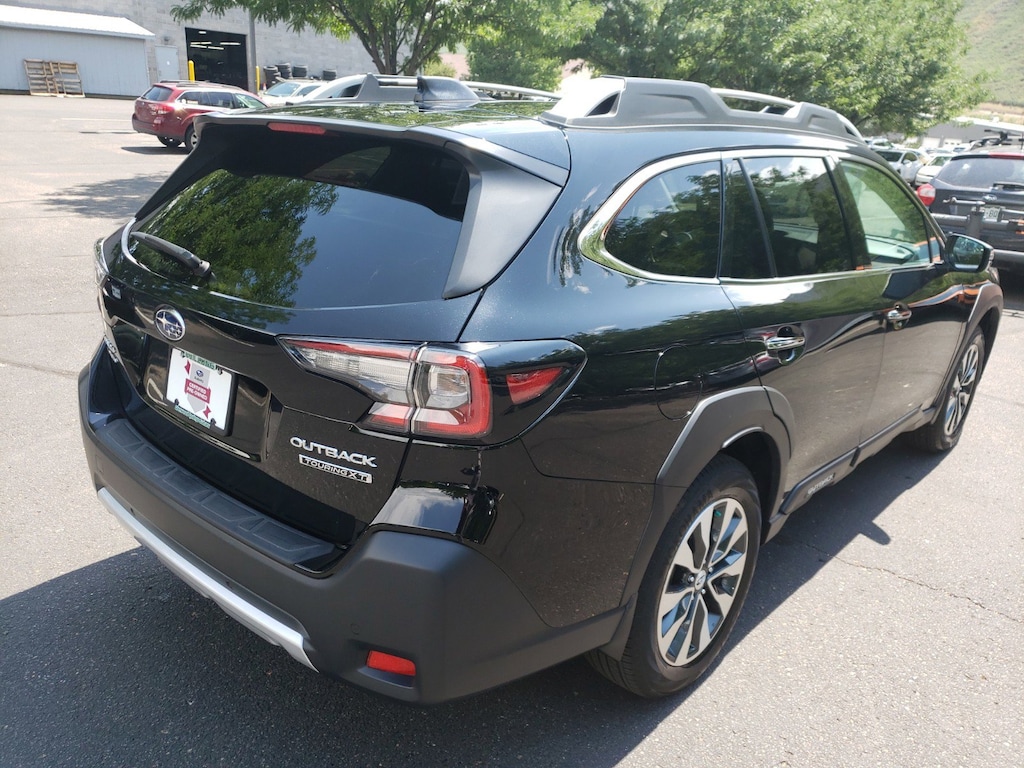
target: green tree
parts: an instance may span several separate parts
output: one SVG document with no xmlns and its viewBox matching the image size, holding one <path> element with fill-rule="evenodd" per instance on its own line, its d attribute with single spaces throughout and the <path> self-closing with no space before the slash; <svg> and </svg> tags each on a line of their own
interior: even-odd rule
<svg viewBox="0 0 1024 768">
<path fill-rule="evenodd" d="M 910 132 L 956 114 L 984 98 L 981 78 L 967 78 L 961 66 L 967 45 L 965 32 L 956 21 L 961 2 L 935 3 L 930 0 L 626 0 L 610 0 L 593 33 L 585 37 L 575 51 L 598 71 L 615 74 L 700 80 L 716 86 L 765 92 L 798 100 L 814 101 L 839 110 L 863 129 Z"/>
<path fill-rule="evenodd" d="M 172 15 L 179 20 L 195 20 L 205 11 L 220 15 L 230 8 L 247 8 L 255 20 L 270 23 L 283 23 L 293 30 L 311 28 L 321 32 L 331 32 L 343 40 L 354 34 L 371 58 L 379 72 L 389 74 L 416 74 L 427 64 L 435 61 L 443 48 L 455 46 L 469 37 L 476 28 L 489 23 L 515 1 L 512 0 L 188 0 L 172 7 Z"/>
<path fill-rule="evenodd" d="M 602 12 L 602 7 L 591 0 L 518 0 L 503 6 L 500 13 L 484 24 L 479 25 L 466 41 L 469 53 L 469 62 L 473 80 L 490 81 L 551 90 L 557 88 L 565 62 L 580 39 L 592 31 Z"/>
<path fill-rule="evenodd" d="M 179 20 L 194 20 L 206 11 L 219 15 L 232 8 L 247 8 L 255 20 L 270 23 L 282 23 L 297 31 L 307 28 L 332 33 L 343 40 L 353 34 L 360 42 L 379 72 L 389 74 L 416 74 L 437 62 L 439 53 L 476 39 L 490 52 L 476 59 L 481 78 L 501 70 L 487 67 L 490 60 L 499 60 L 508 51 L 518 47 L 523 72 L 557 71 L 564 59 L 553 61 L 559 54 L 553 52 L 576 43 L 593 25 L 600 13 L 592 0 L 184 0 L 183 4 L 172 6 L 172 15 Z M 522 86 L 536 81 L 538 77 L 528 76 L 525 82 L 517 77 L 511 81 Z M 532 58 L 545 59 L 541 65 Z M 548 77 L 544 84 L 554 85 Z"/>
</svg>

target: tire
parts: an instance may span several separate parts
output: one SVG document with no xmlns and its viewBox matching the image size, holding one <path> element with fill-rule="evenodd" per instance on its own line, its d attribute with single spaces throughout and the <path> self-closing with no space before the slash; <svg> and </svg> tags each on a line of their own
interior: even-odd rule
<svg viewBox="0 0 1024 768">
<path fill-rule="evenodd" d="M 659 541 L 640 586 L 633 622 L 621 659 L 614 659 L 598 649 L 587 654 L 588 660 L 604 677 L 643 697 L 654 698 L 678 692 L 698 679 L 716 659 L 736 621 L 752 579 L 760 543 L 761 511 L 756 484 L 745 466 L 731 457 L 719 455 L 706 467 L 687 491 Z M 728 543 L 728 551 L 721 552 L 722 541 Z"/>
<path fill-rule="evenodd" d="M 198 137 L 192 125 L 190 125 L 186 130 L 184 137 L 184 145 L 187 152 L 191 153 L 195 148 L 198 142 Z"/>
<path fill-rule="evenodd" d="M 178 140 L 170 137 L 162 136 L 157 136 L 158 140 L 166 147 L 173 148 L 178 146 L 181 142 Z"/>
<path fill-rule="evenodd" d="M 922 450 L 933 453 L 940 453 L 952 449 L 959 441 L 984 366 L 986 347 L 984 334 L 980 328 L 974 331 L 963 352 L 951 380 L 944 391 L 935 417 L 931 423 L 908 434 L 911 444 Z"/>
</svg>

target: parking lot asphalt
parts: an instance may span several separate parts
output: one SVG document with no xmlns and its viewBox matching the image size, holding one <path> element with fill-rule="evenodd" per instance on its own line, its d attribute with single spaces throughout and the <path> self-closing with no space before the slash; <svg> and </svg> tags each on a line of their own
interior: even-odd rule
<svg viewBox="0 0 1024 768">
<path fill-rule="evenodd" d="M 99 507 L 83 457 L 76 408 L 77 375 L 100 341 L 92 262 L 92 243 L 124 222 L 185 156 L 131 130 L 131 101 L 0 96 L 0 404 L 6 425 L 0 432 L 0 766 L 690 766 L 999 767 L 1022 764 L 1024 742 L 1024 555 L 1024 281 L 1007 279 L 1008 307 L 961 443 L 945 457 L 921 455 L 899 445 L 888 448 L 839 485 L 820 492 L 763 551 L 751 595 L 723 657 L 695 688 L 672 700 L 641 701 L 604 682 L 579 659 L 472 698 L 428 710 L 398 705 L 318 676 L 245 630 L 170 575 Z"/>
</svg>

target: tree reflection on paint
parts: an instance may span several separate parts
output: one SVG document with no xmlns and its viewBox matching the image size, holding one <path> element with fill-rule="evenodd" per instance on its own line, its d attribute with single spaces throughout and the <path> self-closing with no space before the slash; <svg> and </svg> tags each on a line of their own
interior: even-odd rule
<svg viewBox="0 0 1024 768">
<path fill-rule="evenodd" d="M 290 307 L 303 270 L 316 256 L 316 237 L 303 235 L 304 224 L 311 214 L 325 216 L 337 200 L 338 190 L 330 184 L 268 176 L 242 177 L 221 170 L 212 173 L 177 195 L 174 201 L 146 222 L 145 230 L 184 247 L 211 263 L 214 275 L 207 286 L 210 290 L 269 306 Z M 139 245 L 135 250 L 135 258 L 154 271 L 180 279 L 184 277 L 176 263 L 161 254 Z"/>
</svg>

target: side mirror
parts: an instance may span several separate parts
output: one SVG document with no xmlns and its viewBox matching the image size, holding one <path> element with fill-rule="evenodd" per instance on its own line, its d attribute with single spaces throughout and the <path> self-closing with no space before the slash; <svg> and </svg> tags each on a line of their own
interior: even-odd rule
<svg viewBox="0 0 1024 768">
<path fill-rule="evenodd" d="M 947 254 L 954 269 L 961 271 L 981 272 L 989 268 L 992 255 L 992 247 L 981 241 L 965 235 L 954 234 L 949 236 L 946 241 Z"/>
</svg>

